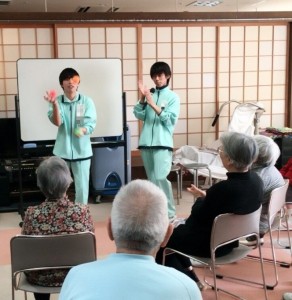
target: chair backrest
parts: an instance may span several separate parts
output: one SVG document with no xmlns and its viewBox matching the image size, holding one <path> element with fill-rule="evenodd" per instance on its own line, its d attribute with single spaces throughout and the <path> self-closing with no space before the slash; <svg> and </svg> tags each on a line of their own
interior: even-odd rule
<svg viewBox="0 0 292 300">
<path fill-rule="evenodd" d="M 284 179 L 285 183 L 283 186 L 273 189 L 270 196 L 269 209 L 268 213 L 269 217 L 269 221 L 271 225 L 272 224 L 278 212 L 284 207 L 286 200 L 286 195 L 289 184 L 289 180 L 288 179 Z"/>
<path fill-rule="evenodd" d="M 211 244 L 210 242 L 211 251 L 217 248 L 222 245 L 227 244 L 240 238 L 259 233 L 259 226 L 261 210 L 261 205 L 257 210 L 251 213 L 242 215 L 230 213 L 222 214 L 219 215 L 214 219 L 213 224 L 211 236 Z"/>
<path fill-rule="evenodd" d="M 11 260 L 12 275 L 16 272 L 29 269 L 42 268 L 57 268 L 62 266 L 67 267 L 71 267 L 80 264 L 96 260 L 96 244 L 95 235 L 90 232 L 82 232 L 80 233 L 57 235 L 38 236 L 28 235 L 18 235 L 12 238 L 10 242 Z"/>
</svg>

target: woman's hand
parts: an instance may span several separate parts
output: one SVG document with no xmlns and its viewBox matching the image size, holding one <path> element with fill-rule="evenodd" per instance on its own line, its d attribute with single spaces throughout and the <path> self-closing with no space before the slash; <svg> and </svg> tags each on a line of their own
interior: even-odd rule
<svg viewBox="0 0 292 300">
<path fill-rule="evenodd" d="M 138 86 L 139 90 L 141 93 L 143 97 L 146 97 L 149 93 L 150 95 L 150 92 L 146 85 L 145 86 L 141 80 L 138 81 Z"/>
<path fill-rule="evenodd" d="M 46 95 L 44 97 L 45 100 L 53 104 L 55 104 L 56 103 L 57 95 L 56 91 L 52 90 L 50 91 L 46 91 Z"/>
<path fill-rule="evenodd" d="M 153 101 L 150 90 L 149 90 L 145 84 L 144 86 L 141 80 L 139 80 L 138 84 L 139 90 L 141 93 L 143 100 L 140 100 L 140 103 L 144 103 L 147 102 L 150 106 L 154 108 L 155 103 Z"/>
<path fill-rule="evenodd" d="M 78 138 L 82 137 L 85 133 L 86 135 L 87 129 L 84 127 L 77 127 L 79 128 L 75 128 L 74 133 Z"/>
<path fill-rule="evenodd" d="M 191 184 L 191 187 L 188 187 L 187 190 L 192 193 L 195 197 L 204 197 L 206 196 L 206 192 L 202 190 L 195 186 L 196 185 Z"/>
</svg>

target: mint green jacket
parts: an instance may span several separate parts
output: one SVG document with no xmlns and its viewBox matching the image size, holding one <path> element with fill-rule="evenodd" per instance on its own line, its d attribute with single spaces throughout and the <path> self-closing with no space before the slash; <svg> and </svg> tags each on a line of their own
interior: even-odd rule
<svg viewBox="0 0 292 300">
<path fill-rule="evenodd" d="M 155 112 L 151 107 L 146 104 L 141 104 L 138 102 L 134 107 L 134 113 L 135 117 L 143 122 L 143 126 L 139 141 L 139 148 L 154 148 L 163 149 L 163 148 L 171 150 L 173 149 L 173 134 L 175 126 L 179 116 L 180 110 L 180 100 L 177 94 L 170 90 L 168 86 L 167 86 L 162 89 L 155 89 L 155 92 L 151 95 L 156 104 L 162 108 L 162 112 L 158 116 Z"/>
<path fill-rule="evenodd" d="M 58 127 L 58 131 L 54 147 L 53 154 L 70 161 L 81 160 L 89 158 L 92 156 L 92 150 L 90 138 L 90 135 L 93 131 L 96 125 L 96 111 L 94 103 L 92 99 L 86 96 L 79 94 L 77 94 L 75 98 L 71 101 L 64 95 L 60 95 L 57 97 L 61 118 L 62 124 Z M 79 138 L 74 134 L 74 131 L 78 126 L 87 128 L 87 133 Z M 53 105 L 50 104 L 48 115 L 51 122 L 53 122 Z M 83 111 L 81 116 L 79 115 L 77 121 L 77 108 L 81 106 Z"/>
</svg>

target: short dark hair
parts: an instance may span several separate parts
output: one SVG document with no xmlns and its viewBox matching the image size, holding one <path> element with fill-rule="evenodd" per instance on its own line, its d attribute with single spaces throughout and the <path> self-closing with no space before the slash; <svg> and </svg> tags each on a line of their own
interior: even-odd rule
<svg viewBox="0 0 292 300">
<path fill-rule="evenodd" d="M 170 67 L 167 63 L 160 61 L 153 64 L 150 70 L 150 74 L 151 78 L 156 75 L 165 74 L 165 76 L 169 76 L 171 77 L 171 71 Z M 168 78 L 167 83 L 168 85 L 170 78 Z"/>
<path fill-rule="evenodd" d="M 80 77 L 78 73 L 75 69 L 71 68 L 66 68 L 60 73 L 59 78 L 59 82 L 62 87 L 62 85 L 63 81 L 69 79 L 74 78 L 72 77 L 76 76 Z"/>
</svg>

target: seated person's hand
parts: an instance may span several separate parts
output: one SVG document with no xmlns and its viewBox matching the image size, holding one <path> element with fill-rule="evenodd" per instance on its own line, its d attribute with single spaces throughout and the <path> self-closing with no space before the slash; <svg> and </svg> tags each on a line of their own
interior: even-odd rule
<svg viewBox="0 0 292 300">
<path fill-rule="evenodd" d="M 206 196 L 206 192 L 202 190 L 195 186 L 196 185 L 191 184 L 191 187 L 188 187 L 187 190 L 192 193 L 195 197 L 204 197 Z"/>
</svg>

